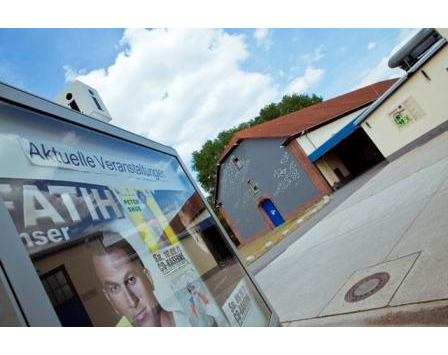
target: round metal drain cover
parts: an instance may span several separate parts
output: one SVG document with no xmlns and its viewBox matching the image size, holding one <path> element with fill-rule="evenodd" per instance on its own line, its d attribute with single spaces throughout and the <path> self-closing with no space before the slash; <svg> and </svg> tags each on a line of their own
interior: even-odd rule
<svg viewBox="0 0 448 355">
<path fill-rule="evenodd" d="M 390 278 L 389 273 L 385 272 L 379 272 L 366 277 L 362 279 L 355 284 L 350 289 L 346 294 L 344 298 L 346 302 L 355 302 L 363 300 L 369 297 L 377 292 L 381 289 L 386 285 Z"/>
</svg>

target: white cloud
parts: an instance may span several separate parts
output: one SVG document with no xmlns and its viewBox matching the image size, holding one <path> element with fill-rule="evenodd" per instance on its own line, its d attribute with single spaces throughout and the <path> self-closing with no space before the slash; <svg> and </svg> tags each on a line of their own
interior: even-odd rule
<svg viewBox="0 0 448 355">
<path fill-rule="evenodd" d="M 359 84 L 352 89 L 355 89 L 369 85 L 379 81 L 393 78 L 402 76 L 404 73 L 402 69 L 396 68 L 392 69 L 388 67 L 388 62 L 391 56 L 397 51 L 410 39 L 420 30 L 418 29 L 402 29 L 399 33 L 397 40 L 397 44 L 388 55 L 380 59 L 380 61 L 373 67 L 364 71 L 363 70 Z"/>
<path fill-rule="evenodd" d="M 301 76 L 296 76 L 292 73 L 296 71 L 300 68 L 297 66 L 292 66 L 290 69 L 290 81 L 286 88 L 286 94 L 299 93 L 304 93 L 307 91 L 323 77 L 325 70 L 323 69 L 313 67 L 313 63 L 320 60 L 324 57 L 323 51 L 324 45 L 320 44 L 312 53 L 308 53 L 300 57 L 304 60 L 306 64 L 306 68 L 305 73 Z"/>
<path fill-rule="evenodd" d="M 69 65 L 64 65 L 63 68 L 65 72 L 64 74 L 65 78 L 65 82 L 71 82 L 75 80 L 78 76 L 79 75 L 78 72 Z"/>
<path fill-rule="evenodd" d="M 315 84 L 321 79 L 324 74 L 324 70 L 320 69 L 312 68 L 310 65 L 306 70 L 303 76 L 300 76 L 292 80 L 289 84 L 286 90 L 286 94 L 297 93 L 302 93 L 306 92 L 309 88 Z"/>
<path fill-rule="evenodd" d="M 223 30 L 153 30 L 133 29 L 125 31 L 121 43 L 122 49 L 110 67 L 97 69 L 83 75 L 69 66 L 65 67 L 67 80 L 79 79 L 98 90 L 113 118 L 111 123 L 177 149 L 184 161 L 189 165 L 192 151 L 199 149 L 207 139 L 213 139 L 218 132 L 255 117 L 263 106 L 279 98 L 279 90 L 274 84 L 270 76 L 241 69 L 241 64 L 249 55 L 243 36 L 226 34 Z"/>
<path fill-rule="evenodd" d="M 367 50 L 371 50 L 375 48 L 376 46 L 376 42 L 371 42 L 369 43 L 367 48 L 369 49 Z"/>
<path fill-rule="evenodd" d="M 396 69 L 389 69 L 388 64 L 389 56 L 381 59 L 381 60 L 375 67 L 365 71 L 361 74 L 362 78 L 360 82 L 355 89 L 363 87 L 377 82 L 383 80 L 390 79 L 395 77 L 399 77 L 403 75 L 403 71 L 399 69 L 395 68 Z"/>
<path fill-rule="evenodd" d="M 63 66 L 64 72 L 65 82 L 71 82 L 75 80 L 78 77 L 86 74 L 86 70 L 84 69 L 77 71 L 71 66 L 70 65 L 67 65 Z"/>
<path fill-rule="evenodd" d="M 273 44 L 272 39 L 272 30 L 265 28 L 259 28 L 254 31 L 253 36 L 255 38 L 257 46 L 259 47 L 263 47 L 264 49 L 269 50 Z"/>
<path fill-rule="evenodd" d="M 315 49 L 313 53 L 308 53 L 302 56 L 303 59 L 310 65 L 314 62 L 318 61 L 324 57 L 324 55 L 322 52 L 324 48 L 324 45 L 322 44 Z"/>
</svg>

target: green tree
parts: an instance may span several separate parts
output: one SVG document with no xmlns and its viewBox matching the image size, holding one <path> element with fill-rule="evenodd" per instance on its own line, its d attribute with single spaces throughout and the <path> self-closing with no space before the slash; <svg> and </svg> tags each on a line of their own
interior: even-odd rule
<svg viewBox="0 0 448 355">
<path fill-rule="evenodd" d="M 271 103 L 260 110 L 259 116 L 255 118 L 256 124 L 262 123 L 281 116 L 281 112 L 279 108 L 279 104 Z"/>
<path fill-rule="evenodd" d="M 305 108 L 314 104 L 322 101 L 322 97 L 318 96 L 314 94 L 310 96 L 303 94 L 297 95 L 299 94 L 293 94 L 291 95 L 287 95 L 283 96 L 281 102 L 277 104 L 278 109 L 281 115 L 285 115 L 292 112 Z"/>
</svg>

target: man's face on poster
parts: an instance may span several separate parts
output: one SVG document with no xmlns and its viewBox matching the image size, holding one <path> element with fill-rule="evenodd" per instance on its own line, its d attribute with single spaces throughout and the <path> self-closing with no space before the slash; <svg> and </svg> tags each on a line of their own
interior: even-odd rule
<svg viewBox="0 0 448 355">
<path fill-rule="evenodd" d="M 118 249 L 107 254 L 99 256 L 94 256 L 94 264 L 99 279 L 103 287 L 106 296 L 117 313 L 126 317 L 131 324 L 135 326 L 151 326 L 158 325 L 159 317 L 159 305 L 153 293 L 153 286 L 149 278 L 139 260 L 130 260 L 124 251 Z"/>
</svg>

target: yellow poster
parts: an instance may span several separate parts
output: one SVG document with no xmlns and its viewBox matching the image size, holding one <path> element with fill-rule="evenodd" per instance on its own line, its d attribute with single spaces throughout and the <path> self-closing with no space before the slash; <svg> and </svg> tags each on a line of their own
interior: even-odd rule
<svg viewBox="0 0 448 355">
<path fill-rule="evenodd" d="M 115 189 L 125 210 L 137 228 L 141 237 L 151 252 L 155 252 L 164 247 L 178 243 L 178 240 L 174 232 L 160 208 L 149 191 L 144 189 L 127 188 Z"/>
</svg>

